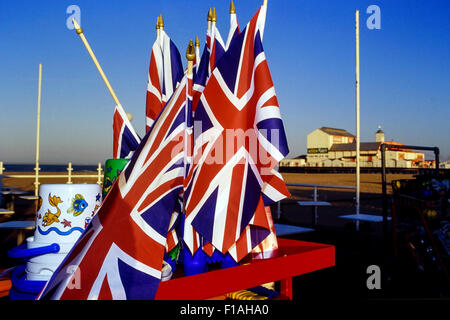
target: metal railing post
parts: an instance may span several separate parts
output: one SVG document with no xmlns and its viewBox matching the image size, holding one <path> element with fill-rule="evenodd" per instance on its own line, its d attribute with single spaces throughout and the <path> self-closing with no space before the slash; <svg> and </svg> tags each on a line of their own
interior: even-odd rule
<svg viewBox="0 0 450 320">
<path fill-rule="evenodd" d="M 100 162 L 99 161 L 97 170 L 98 172 L 98 177 L 97 184 L 101 185 L 102 181 L 102 167 Z"/>
<path fill-rule="evenodd" d="M 72 184 L 72 172 L 73 170 L 71 161 L 70 163 L 69 161 L 67 170 L 68 172 L 68 179 L 67 184 Z"/>
<path fill-rule="evenodd" d="M 39 192 L 39 184 L 40 186 L 39 177 L 39 171 L 41 170 L 37 161 L 36 163 L 36 167 L 34 168 L 35 174 L 35 183 L 34 181 L 35 189 L 35 196 L 38 196 Z"/>
</svg>

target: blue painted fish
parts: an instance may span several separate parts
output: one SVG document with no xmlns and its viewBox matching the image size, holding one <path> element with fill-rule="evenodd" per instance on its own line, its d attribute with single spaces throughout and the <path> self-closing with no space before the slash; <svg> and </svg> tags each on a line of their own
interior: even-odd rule
<svg viewBox="0 0 450 320">
<path fill-rule="evenodd" d="M 72 206 L 66 211 L 69 213 L 73 213 L 73 216 L 77 216 L 81 214 L 87 208 L 88 204 L 84 198 L 81 194 L 77 194 L 76 193 L 75 198 L 72 199 Z"/>
</svg>

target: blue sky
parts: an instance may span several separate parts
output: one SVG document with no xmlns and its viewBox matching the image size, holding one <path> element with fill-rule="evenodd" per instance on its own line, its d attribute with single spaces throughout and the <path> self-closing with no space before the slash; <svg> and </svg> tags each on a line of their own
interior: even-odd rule
<svg viewBox="0 0 450 320">
<path fill-rule="evenodd" d="M 378 124 L 382 126 L 387 138 L 407 144 L 437 146 L 441 149 L 441 157 L 445 160 L 450 154 L 450 36 L 450 1 L 381 1 L 269 0 L 264 46 L 277 93 L 291 151 L 290 156 L 306 154 L 306 135 L 320 126 L 343 128 L 355 134 L 354 43 L 354 10 L 360 9 L 361 99 L 361 141 L 373 141 Z M 75 4 L 81 8 L 81 23 L 86 36 L 126 111 L 133 114 L 135 128 L 141 136 L 144 130 L 145 98 L 150 50 L 155 38 L 156 15 L 163 14 L 166 31 L 176 44 L 183 56 L 189 40 L 198 34 L 203 48 L 206 28 L 206 14 L 209 7 L 216 7 L 218 14 L 218 27 L 225 39 L 229 29 L 228 0 L 172 0 L 168 1 L 58 0 L 0 0 L 0 159 L 6 163 L 33 163 L 35 156 L 35 142 L 38 64 L 43 63 L 43 85 L 41 123 L 41 163 L 54 164 L 72 162 L 78 164 L 96 164 L 112 156 L 112 119 L 114 103 L 81 41 L 74 31 L 66 28 L 67 6 Z M 235 0 L 239 23 L 244 26 L 261 4 L 262 0 Z M 381 9 L 381 30 L 368 30 L 366 8 L 375 4 Z"/>
</svg>

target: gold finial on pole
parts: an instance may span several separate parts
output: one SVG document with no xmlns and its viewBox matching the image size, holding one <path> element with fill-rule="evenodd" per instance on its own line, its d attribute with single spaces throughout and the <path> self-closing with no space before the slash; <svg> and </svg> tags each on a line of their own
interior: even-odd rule
<svg viewBox="0 0 450 320">
<path fill-rule="evenodd" d="M 210 22 L 212 21 L 212 13 L 213 15 L 212 11 L 212 7 L 211 9 L 210 7 L 207 15 L 207 21 Z"/>
<path fill-rule="evenodd" d="M 193 73 L 193 64 L 196 57 L 195 52 L 194 45 L 192 39 L 189 42 L 186 52 L 186 57 L 188 61 L 188 65 L 187 72 L 188 75 L 192 75 Z"/>
<path fill-rule="evenodd" d="M 231 14 L 235 14 L 236 12 L 236 10 L 233 0 L 231 0 L 229 12 Z"/>
<path fill-rule="evenodd" d="M 215 7 L 213 8 L 212 17 L 212 21 L 213 23 L 217 22 L 217 15 Z"/>
<path fill-rule="evenodd" d="M 196 36 L 195 43 L 195 47 L 200 47 L 200 43 L 198 37 L 199 36 Z"/>
<path fill-rule="evenodd" d="M 212 17 L 212 10 L 213 9 L 209 8 L 208 15 L 207 14 L 208 27 L 208 31 L 212 30 L 211 29 Z"/>
<path fill-rule="evenodd" d="M 160 36 L 161 30 L 161 25 L 160 18 L 158 15 L 157 20 L 156 26 L 157 34 L 157 38 L 161 37 Z"/>
<path fill-rule="evenodd" d="M 195 58 L 195 52 L 194 45 L 192 40 L 190 40 L 190 41 L 187 48 L 186 53 L 186 57 L 188 61 L 193 61 Z"/>
<path fill-rule="evenodd" d="M 164 23 L 162 14 L 160 14 L 159 20 L 160 26 L 161 31 L 164 27 Z"/>
<path fill-rule="evenodd" d="M 75 19 L 72 19 L 74 25 L 76 29 L 77 34 L 79 35 L 85 46 L 92 59 L 98 70 L 108 89 L 114 100 L 116 104 L 116 105 L 120 105 L 120 103 L 106 76 L 103 71 L 97 59 L 86 38 L 83 33 L 83 31 L 78 24 Z"/>
</svg>

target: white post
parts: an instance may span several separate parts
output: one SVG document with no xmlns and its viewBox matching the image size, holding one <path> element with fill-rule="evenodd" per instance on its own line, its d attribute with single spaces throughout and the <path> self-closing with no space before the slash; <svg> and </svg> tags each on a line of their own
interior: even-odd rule
<svg viewBox="0 0 450 320">
<path fill-rule="evenodd" d="M 102 181 L 102 167 L 100 162 L 99 161 L 97 170 L 98 172 L 98 177 L 97 184 L 101 185 Z"/>
<path fill-rule="evenodd" d="M 355 27 L 356 49 L 355 51 L 356 55 L 356 70 L 355 74 L 356 78 L 356 140 L 356 214 L 359 215 L 360 207 L 360 72 L 359 49 L 359 10 L 355 10 Z M 356 220 L 356 230 L 359 231 L 359 220 Z"/>
<path fill-rule="evenodd" d="M 39 72 L 38 93 L 38 104 L 37 117 L 36 146 L 36 150 L 35 173 L 35 196 L 38 196 L 39 182 L 39 172 L 40 170 L 39 165 L 39 161 L 40 139 L 40 119 L 41 99 L 41 95 L 42 73 L 42 64 L 39 64 Z"/>
<path fill-rule="evenodd" d="M 72 167 L 72 163 L 70 162 L 69 161 L 67 170 L 68 172 L 68 179 L 67 184 L 72 184 L 72 178 L 71 180 L 73 168 Z"/>
<path fill-rule="evenodd" d="M 4 170 L 3 163 L 4 162 L 0 161 L 0 175 L 2 175 Z"/>
</svg>

